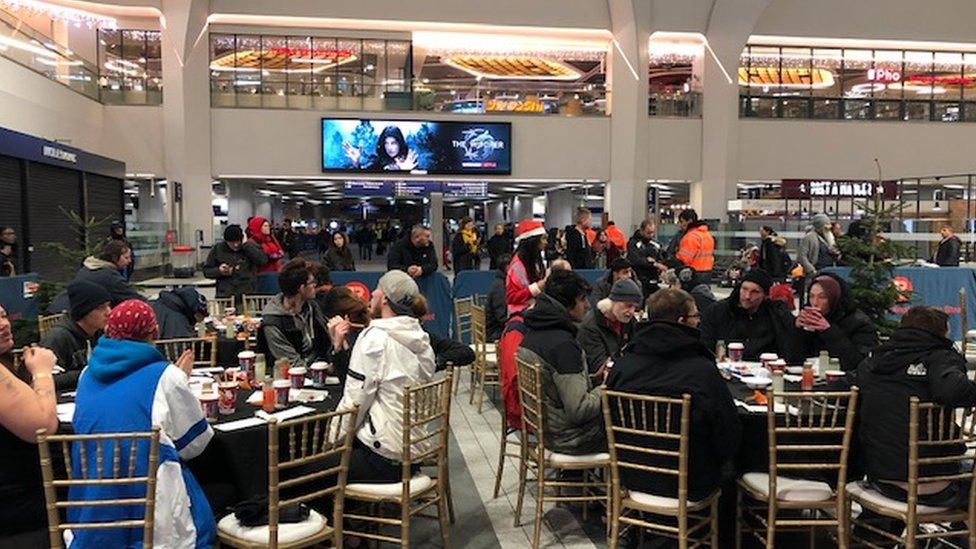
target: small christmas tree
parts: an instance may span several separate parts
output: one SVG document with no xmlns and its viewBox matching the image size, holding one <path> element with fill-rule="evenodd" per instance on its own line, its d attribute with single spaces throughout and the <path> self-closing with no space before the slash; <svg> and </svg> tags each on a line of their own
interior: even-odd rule
<svg viewBox="0 0 976 549">
<path fill-rule="evenodd" d="M 898 289 L 893 282 L 895 263 L 909 254 L 905 245 L 885 239 L 881 234 L 891 226 L 892 218 L 905 207 L 901 200 L 890 206 L 882 206 L 881 199 L 883 188 L 880 163 L 875 159 L 878 169 L 878 181 L 871 201 L 856 204 L 858 208 L 864 211 L 864 215 L 845 236 L 837 240 L 843 262 L 851 268 L 849 285 L 854 304 L 871 319 L 881 335 L 889 335 L 898 324 L 887 316 L 892 307 L 910 297 L 910 293 Z"/>
</svg>

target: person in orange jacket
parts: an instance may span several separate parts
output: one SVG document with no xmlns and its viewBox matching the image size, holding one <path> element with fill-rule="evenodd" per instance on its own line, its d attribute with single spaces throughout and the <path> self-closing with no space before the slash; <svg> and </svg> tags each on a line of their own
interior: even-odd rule
<svg viewBox="0 0 976 549">
<path fill-rule="evenodd" d="M 605 231 L 610 241 L 614 243 L 620 250 L 627 250 L 627 239 L 622 231 L 616 226 L 614 221 L 608 221 Z"/>
<path fill-rule="evenodd" d="M 697 212 L 693 209 L 686 209 L 681 212 L 678 219 L 678 223 L 683 233 L 675 255 L 675 260 L 680 263 L 679 267 L 688 268 L 695 272 L 689 281 L 690 287 L 705 283 L 709 283 L 714 262 L 714 238 L 710 233 L 705 222 L 699 220 Z"/>
</svg>

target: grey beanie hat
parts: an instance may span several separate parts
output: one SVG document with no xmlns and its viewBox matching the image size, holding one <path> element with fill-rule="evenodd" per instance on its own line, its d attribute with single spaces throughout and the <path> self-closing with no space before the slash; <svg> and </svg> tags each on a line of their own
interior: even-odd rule
<svg viewBox="0 0 976 549">
<path fill-rule="evenodd" d="M 815 229 L 821 230 L 830 222 L 830 218 L 826 214 L 822 213 L 818 213 L 813 216 L 812 220 L 812 224 Z"/>
<path fill-rule="evenodd" d="M 420 293 L 417 285 L 413 278 L 403 271 L 399 270 L 392 270 L 383 275 L 378 282 L 378 286 L 387 300 L 391 309 L 399 315 L 411 315 L 414 301 L 416 297 Z"/>
<path fill-rule="evenodd" d="M 615 282 L 612 287 L 609 296 L 609 300 L 617 302 L 628 302 L 633 303 L 639 306 L 643 300 L 643 294 L 637 283 L 630 279 L 622 279 Z"/>
</svg>

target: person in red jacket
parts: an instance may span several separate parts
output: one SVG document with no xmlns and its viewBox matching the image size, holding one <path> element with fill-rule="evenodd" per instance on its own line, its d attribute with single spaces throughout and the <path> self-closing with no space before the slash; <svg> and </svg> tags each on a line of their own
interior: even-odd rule
<svg viewBox="0 0 976 549">
<path fill-rule="evenodd" d="M 280 261 L 284 256 L 284 252 L 282 247 L 276 238 L 272 235 L 271 224 L 266 218 L 255 216 L 248 223 L 248 234 L 249 238 L 259 245 L 268 258 L 268 263 L 255 271 L 259 274 L 266 272 L 276 272 L 280 270 Z"/>
<path fill-rule="evenodd" d="M 509 315 L 520 312 L 534 302 L 534 298 L 543 291 L 545 283 L 545 268 L 543 262 L 542 255 L 547 243 L 547 236 L 541 221 L 530 219 L 519 221 L 516 230 L 516 252 L 509 267 L 506 277 L 506 299 Z"/>
</svg>

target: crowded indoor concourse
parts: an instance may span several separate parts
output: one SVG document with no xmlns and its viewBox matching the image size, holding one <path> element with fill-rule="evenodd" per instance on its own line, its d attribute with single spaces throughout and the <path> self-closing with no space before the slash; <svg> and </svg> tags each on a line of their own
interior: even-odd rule
<svg viewBox="0 0 976 549">
<path fill-rule="evenodd" d="M 550 548 L 976 548 L 976 160 L 968 144 L 976 132 L 976 3 L 959 0 L 925 4 L 903 0 L 558 0 L 321 2 L 306 0 L 0 0 L 0 398 L 0 549 L 42 548 L 379 547 Z"/>
</svg>

